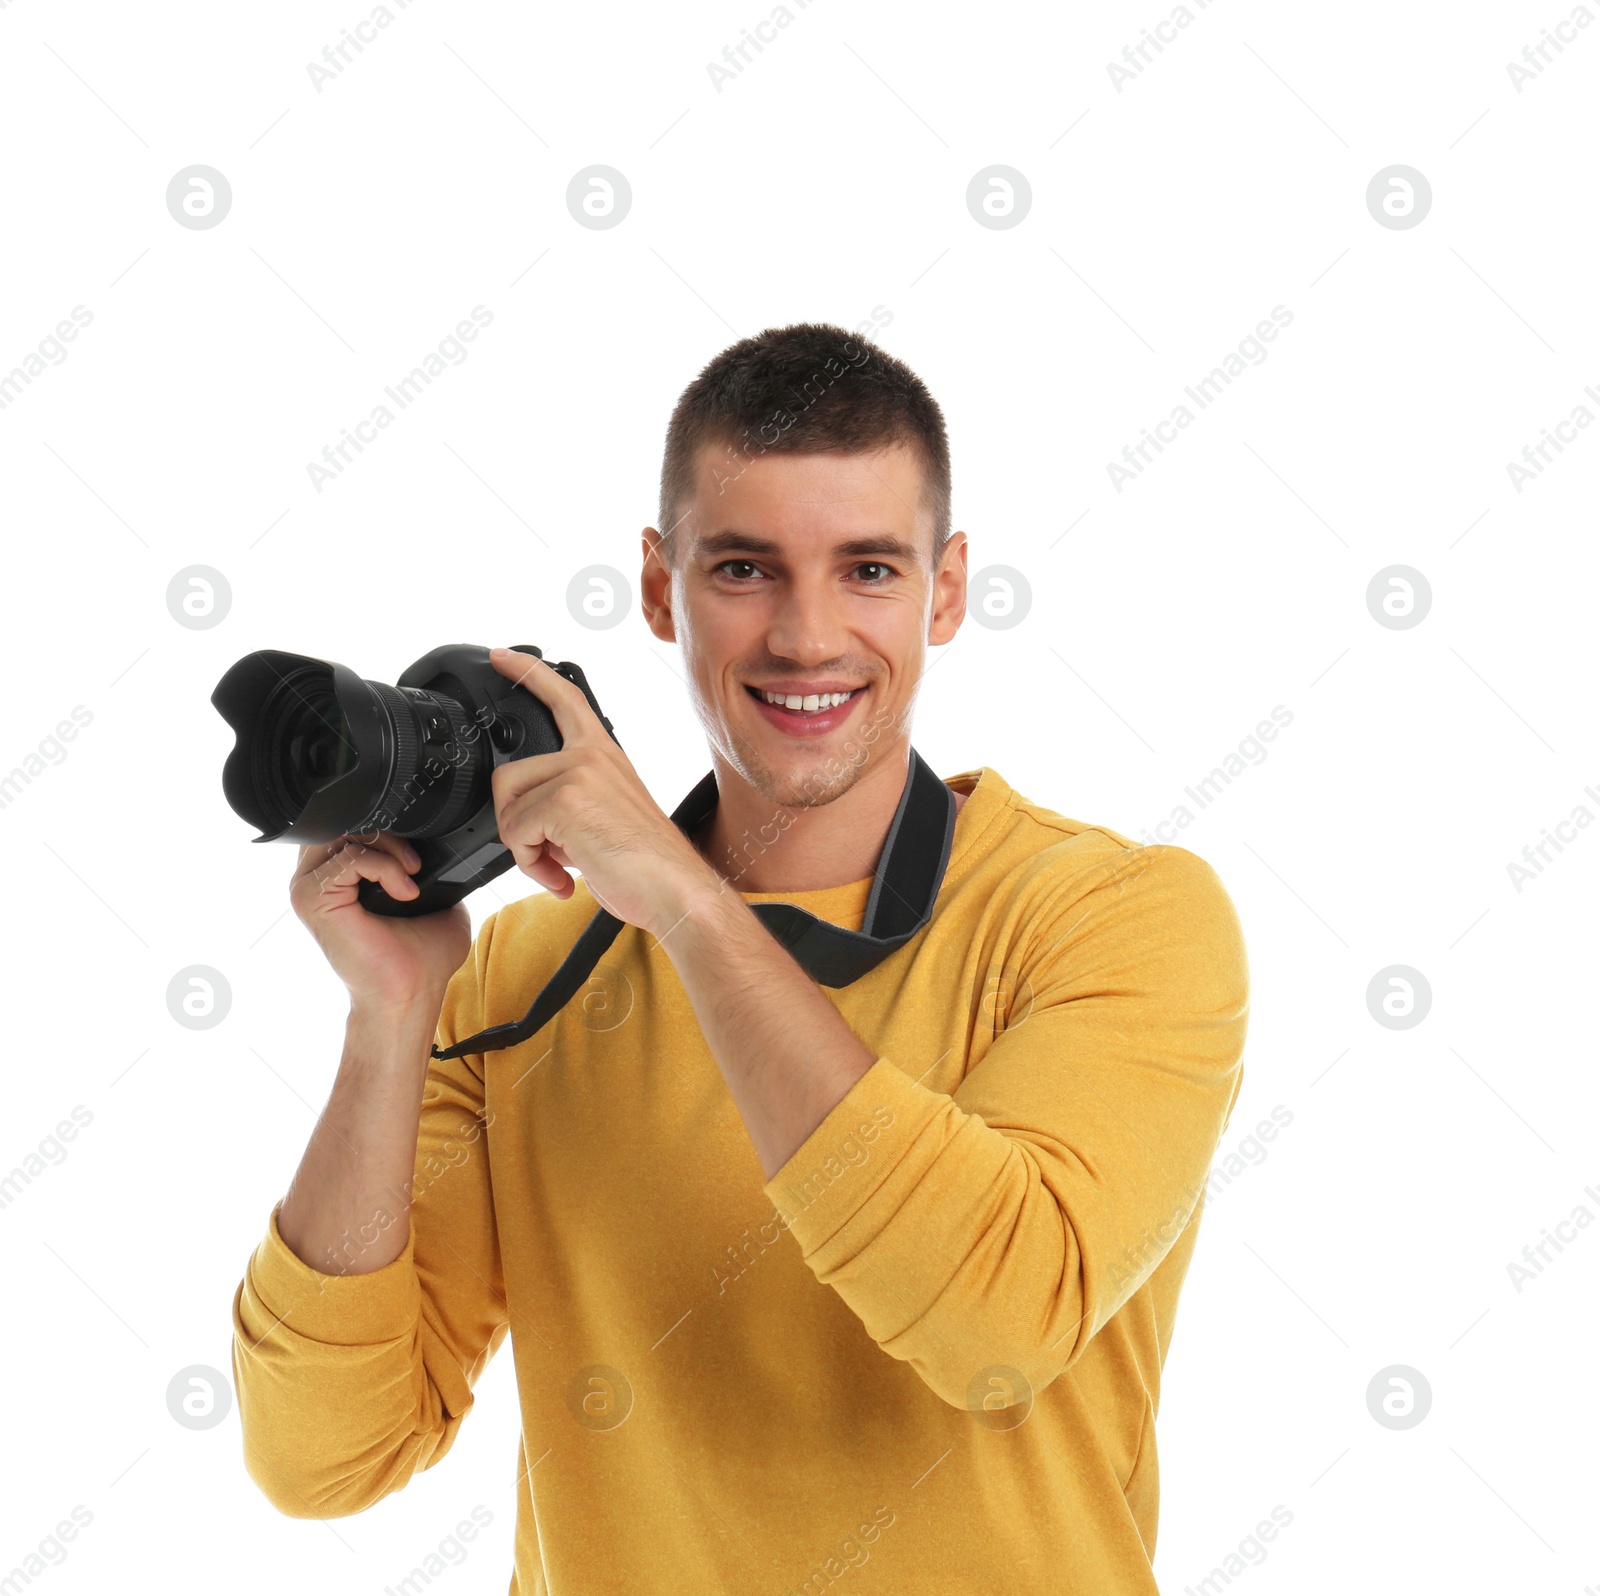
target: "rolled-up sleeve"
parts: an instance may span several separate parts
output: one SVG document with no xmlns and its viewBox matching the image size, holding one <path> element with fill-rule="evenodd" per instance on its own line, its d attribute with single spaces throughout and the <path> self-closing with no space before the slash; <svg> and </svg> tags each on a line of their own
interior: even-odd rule
<svg viewBox="0 0 1600 1596">
<path fill-rule="evenodd" d="M 1239 1090 L 1248 1005 L 1248 969 L 1242 929 L 1222 882 L 1204 860 L 1179 847 L 1128 847 L 1090 867 L 1063 868 L 1058 888 L 1021 952 L 1008 1024 L 951 1096 L 917 1084 L 934 1059 L 879 1057 L 765 1187 L 817 1279 L 839 1293 L 885 1353 L 909 1363 L 945 1402 L 965 1408 L 995 1371 L 1015 1371 L 1037 1392 L 1071 1365 L 1160 1262 L 1188 1223 Z"/>
<path fill-rule="evenodd" d="M 276 1204 L 233 1298 L 233 1368 L 248 1473 L 279 1510 L 294 1517 L 329 1518 L 361 1512 L 446 1455 L 473 1400 L 472 1388 L 507 1332 L 507 1315 L 491 1189 L 481 1054 L 430 1063 L 423 1094 L 408 1217 L 401 1192 L 370 1223 L 410 1225 L 403 1253 L 380 1269 L 360 1274 L 326 1274 L 305 1263 L 282 1241 Z M 480 1028 L 481 992 L 496 917 L 488 917 L 469 957 L 450 979 L 436 1035 L 441 1049 Z"/>
</svg>

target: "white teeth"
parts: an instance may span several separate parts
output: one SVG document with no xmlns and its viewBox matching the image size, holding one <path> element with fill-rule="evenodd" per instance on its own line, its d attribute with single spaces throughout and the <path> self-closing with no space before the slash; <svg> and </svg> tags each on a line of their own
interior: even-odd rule
<svg viewBox="0 0 1600 1596">
<path fill-rule="evenodd" d="M 767 703 L 809 713 L 837 706 L 853 696 L 851 692 L 840 692 L 824 694 L 785 695 L 763 690 L 761 695 Z"/>
</svg>

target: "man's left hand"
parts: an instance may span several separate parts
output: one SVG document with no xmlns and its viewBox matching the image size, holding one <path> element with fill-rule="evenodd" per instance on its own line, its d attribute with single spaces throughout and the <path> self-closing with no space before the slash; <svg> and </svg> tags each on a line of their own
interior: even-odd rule
<svg viewBox="0 0 1600 1596">
<path fill-rule="evenodd" d="M 659 936 L 672 928 L 702 892 L 720 890 L 720 877 L 649 794 L 630 760 L 600 722 L 582 691 L 537 657 L 512 650 L 491 649 L 489 662 L 503 675 L 530 691 L 550 709 L 564 744 L 558 752 L 509 761 L 493 770 L 491 782 L 499 835 L 523 872 L 563 900 L 576 889 L 566 867 L 579 871 L 599 905 L 617 918 Z"/>
</svg>

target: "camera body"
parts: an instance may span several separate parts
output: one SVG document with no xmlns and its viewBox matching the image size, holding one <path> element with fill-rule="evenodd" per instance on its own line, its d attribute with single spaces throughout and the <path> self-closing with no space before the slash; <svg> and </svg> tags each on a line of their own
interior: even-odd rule
<svg viewBox="0 0 1600 1596">
<path fill-rule="evenodd" d="M 491 786 L 492 769 L 514 760 L 559 751 L 563 742 L 550 711 L 538 697 L 495 670 L 485 647 L 458 643 L 433 649 L 402 672 L 394 686 L 361 678 L 338 662 L 264 649 L 242 658 L 221 678 L 210 700 L 237 734 L 223 773 L 224 794 L 235 812 L 262 831 L 253 841 L 324 842 L 386 830 L 409 839 L 421 860 L 413 899 L 395 900 L 376 881 L 361 880 L 357 899 L 370 913 L 414 917 L 446 909 L 515 864 L 498 833 Z M 545 662 L 582 692 L 610 736 L 617 740 L 581 669 L 572 662 Z M 538 646 L 521 644 L 515 650 L 542 659 Z"/>
</svg>

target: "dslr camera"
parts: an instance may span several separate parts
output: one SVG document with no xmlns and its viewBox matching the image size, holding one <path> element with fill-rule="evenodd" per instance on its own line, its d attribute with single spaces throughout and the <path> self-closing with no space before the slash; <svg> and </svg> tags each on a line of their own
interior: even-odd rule
<svg viewBox="0 0 1600 1596">
<path fill-rule="evenodd" d="M 498 836 L 491 782 L 493 768 L 512 760 L 559 751 L 563 743 L 550 711 L 536 695 L 506 678 L 490 663 L 486 647 L 462 644 L 437 647 L 403 671 L 394 685 L 362 678 L 338 662 L 275 650 L 258 650 L 237 661 L 218 682 L 210 701 L 237 735 L 225 764 L 222 785 L 230 808 L 262 834 L 252 840 L 318 843 L 385 830 L 409 839 L 421 860 L 415 898 L 396 901 L 376 881 L 360 880 L 357 900 L 370 912 L 401 918 L 445 910 L 512 866 L 515 859 Z M 545 662 L 581 691 L 608 732 L 620 744 L 579 667 L 571 662 Z M 535 645 L 516 645 L 516 651 L 544 659 Z"/>
</svg>

